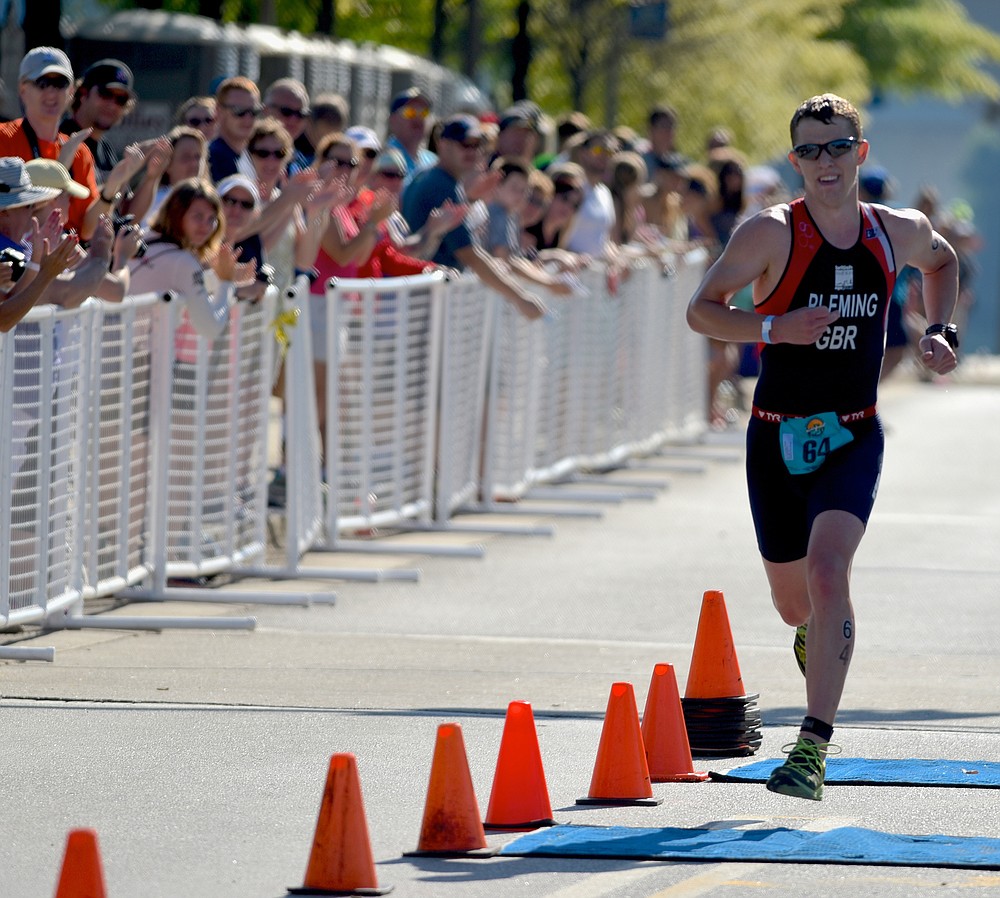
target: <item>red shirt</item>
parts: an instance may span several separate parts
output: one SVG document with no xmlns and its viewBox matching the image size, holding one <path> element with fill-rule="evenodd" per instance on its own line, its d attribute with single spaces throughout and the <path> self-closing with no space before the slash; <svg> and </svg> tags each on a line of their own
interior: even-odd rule
<svg viewBox="0 0 1000 898">
<path fill-rule="evenodd" d="M 83 224 L 86 211 L 98 196 L 93 156 L 90 150 L 85 144 L 81 144 L 76 152 L 69 169 L 74 180 L 88 188 L 91 196 L 81 199 L 70 197 L 68 219 L 68 226 L 82 235 Z M 0 124 L 0 157 L 13 156 L 28 161 L 34 158 L 33 149 L 22 127 L 23 118 Z M 39 138 L 38 143 L 39 157 L 58 161 L 59 153 L 66 136 L 59 133 L 56 141 L 49 141 Z"/>
</svg>

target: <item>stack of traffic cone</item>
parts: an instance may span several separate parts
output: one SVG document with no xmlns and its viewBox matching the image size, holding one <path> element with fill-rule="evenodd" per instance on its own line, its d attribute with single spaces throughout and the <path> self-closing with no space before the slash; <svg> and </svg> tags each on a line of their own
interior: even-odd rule
<svg viewBox="0 0 1000 898">
<path fill-rule="evenodd" d="M 656 783 L 663 782 L 700 782 L 708 779 L 708 772 L 694 772 L 691 751 L 674 669 L 671 664 L 660 663 L 654 667 L 642 720 L 641 729 L 651 781 Z"/>
<path fill-rule="evenodd" d="M 317 822 L 315 835 L 303 886 L 288 889 L 290 894 L 309 895 L 333 894 L 348 895 L 384 895 L 393 887 L 378 887 L 361 792 L 356 760 L 353 754 L 343 753 L 332 755 Z"/>
<path fill-rule="evenodd" d="M 621 805 L 656 805 L 662 802 L 653 796 L 633 687 L 628 683 L 619 682 L 612 685 L 590 789 L 587 797 L 578 799 L 576 804 Z"/>
<path fill-rule="evenodd" d="M 69 832 L 55 898 L 106 898 L 106 894 L 96 832 L 90 829 L 76 829 Z"/>
<path fill-rule="evenodd" d="M 492 829 L 531 829 L 555 824 L 552 813 L 531 706 L 528 702 L 517 701 L 509 703 L 484 827 Z"/>
<path fill-rule="evenodd" d="M 456 723 L 445 723 L 438 727 L 426 802 L 417 851 L 405 853 L 410 856 L 430 855 L 455 857 L 488 853 L 484 830 L 475 794 L 460 725 Z"/>
<path fill-rule="evenodd" d="M 711 589 L 704 594 L 686 690 L 682 704 L 691 750 L 694 755 L 724 757 L 753 755 L 762 742 L 760 711 L 756 703 L 759 694 L 747 695 L 737 659 L 723 593 Z"/>
</svg>

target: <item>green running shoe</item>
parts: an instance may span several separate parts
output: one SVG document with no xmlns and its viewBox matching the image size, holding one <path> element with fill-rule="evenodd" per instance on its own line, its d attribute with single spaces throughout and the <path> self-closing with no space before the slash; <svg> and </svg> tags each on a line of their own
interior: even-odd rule
<svg viewBox="0 0 1000 898">
<path fill-rule="evenodd" d="M 825 771 L 825 761 L 828 754 L 840 754 L 840 747 L 831 743 L 816 743 L 800 736 L 795 743 L 784 746 L 782 750 L 789 755 L 785 763 L 773 771 L 765 785 L 768 790 L 777 793 L 817 801 L 822 800 Z"/>
<path fill-rule="evenodd" d="M 796 662 L 803 676 L 806 676 L 806 638 L 808 622 L 796 628 L 793 644 L 793 650 Z"/>
</svg>

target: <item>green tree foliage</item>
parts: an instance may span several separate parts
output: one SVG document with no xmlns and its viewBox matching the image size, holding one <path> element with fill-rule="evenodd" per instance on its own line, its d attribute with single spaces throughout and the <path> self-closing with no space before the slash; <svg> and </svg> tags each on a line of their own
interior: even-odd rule
<svg viewBox="0 0 1000 898">
<path fill-rule="evenodd" d="M 1000 85 L 981 68 L 982 64 L 1000 62 L 1000 36 L 970 21 L 958 0 L 851 0 L 845 5 L 843 18 L 825 34 L 831 39 L 844 41 L 853 46 L 866 65 L 871 83 L 879 90 L 891 89 L 903 92 L 930 91 L 953 101 L 972 94 L 1000 99 Z"/>
</svg>

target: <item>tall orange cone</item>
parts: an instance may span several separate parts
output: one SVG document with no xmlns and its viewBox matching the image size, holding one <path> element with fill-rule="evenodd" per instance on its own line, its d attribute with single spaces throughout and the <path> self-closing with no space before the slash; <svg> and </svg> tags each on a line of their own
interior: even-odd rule
<svg viewBox="0 0 1000 898">
<path fill-rule="evenodd" d="M 483 826 L 475 794 L 460 725 L 456 723 L 443 723 L 438 729 L 420 836 L 416 852 L 407 852 L 408 856 L 431 854 L 441 856 L 460 856 L 488 850 Z"/>
<path fill-rule="evenodd" d="M 654 666 L 641 724 L 641 730 L 651 782 L 700 782 L 708 779 L 708 772 L 694 772 L 691 751 L 673 664 L 659 663 Z"/>
<path fill-rule="evenodd" d="M 106 898 L 106 892 L 96 833 L 93 829 L 76 829 L 70 831 L 67 838 L 61 871 L 55 898 Z"/>
<path fill-rule="evenodd" d="M 530 829 L 555 824 L 552 813 L 531 706 L 526 701 L 513 701 L 508 706 L 486 818 L 484 827 L 499 829 Z"/>
<path fill-rule="evenodd" d="M 652 791 L 633 688 L 629 683 L 619 682 L 612 685 L 588 797 L 577 800 L 577 804 L 656 805 L 662 802 L 652 797 Z"/>
<path fill-rule="evenodd" d="M 717 590 L 709 590 L 704 593 L 702 605 L 684 698 L 721 698 L 742 696 L 746 694 L 734 645 L 723 593 Z"/>
<path fill-rule="evenodd" d="M 339 894 L 344 895 L 384 895 L 393 887 L 378 888 L 355 755 L 341 752 L 331 758 L 303 887 L 288 889 L 290 894 L 309 895 Z"/>
</svg>

